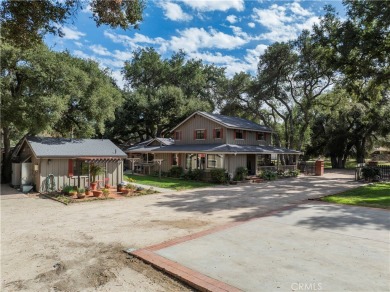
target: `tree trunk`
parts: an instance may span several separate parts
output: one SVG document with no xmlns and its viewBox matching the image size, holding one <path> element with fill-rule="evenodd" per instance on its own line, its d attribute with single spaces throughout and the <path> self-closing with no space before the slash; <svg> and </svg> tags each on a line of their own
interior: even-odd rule
<svg viewBox="0 0 390 292">
<path fill-rule="evenodd" d="M 11 159 L 12 151 L 11 153 L 10 140 L 10 132 L 8 127 L 4 127 L 3 130 L 3 136 L 4 154 L 2 162 L 2 175 L 1 179 L 2 179 L 1 183 L 9 183 L 11 180 L 12 166 Z"/>
<path fill-rule="evenodd" d="M 362 138 L 362 140 L 357 142 L 355 146 L 356 146 L 356 155 L 357 163 L 364 163 L 365 157 L 365 145 L 366 139 L 364 138 Z"/>
</svg>

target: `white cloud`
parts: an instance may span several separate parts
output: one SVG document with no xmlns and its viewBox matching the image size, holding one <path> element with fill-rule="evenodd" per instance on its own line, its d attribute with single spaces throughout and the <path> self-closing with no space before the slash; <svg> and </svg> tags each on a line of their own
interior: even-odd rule
<svg viewBox="0 0 390 292">
<path fill-rule="evenodd" d="M 202 11 L 226 11 L 230 9 L 234 9 L 238 11 L 243 11 L 244 9 L 244 0 L 183 0 L 181 1 L 192 8 L 192 9 Z"/>
<path fill-rule="evenodd" d="M 86 34 L 79 31 L 77 29 L 64 26 L 61 29 L 64 34 L 63 38 L 66 39 L 74 40 L 78 40 L 82 37 L 86 35 Z"/>
<path fill-rule="evenodd" d="M 280 5 L 274 4 L 266 9 L 262 9 L 254 8 L 253 10 L 252 19 L 263 26 L 268 29 L 268 31 L 260 35 L 258 39 L 265 39 L 271 42 L 282 41 L 287 41 L 296 38 L 303 29 L 311 29 L 313 24 L 318 22 L 319 18 L 315 16 L 310 10 L 305 9 L 296 2 L 295 2 L 284 5 Z"/>
<path fill-rule="evenodd" d="M 105 36 L 115 43 L 119 43 L 125 46 L 131 48 L 129 49 L 134 50 L 144 45 L 159 45 L 163 46 L 166 41 L 162 38 L 158 37 L 159 38 L 150 38 L 144 35 L 137 33 L 135 33 L 134 37 L 130 37 L 126 35 L 119 34 L 108 31 L 104 31 L 104 36 Z"/>
<path fill-rule="evenodd" d="M 107 50 L 108 49 L 100 45 L 91 45 L 90 48 L 94 53 L 100 55 L 105 56 L 109 56 L 112 54 Z"/>
<path fill-rule="evenodd" d="M 217 64 L 224 64 L 238 61 L 238 59 L 232 56 L 221 55 L 223 54 L 219 52 L 218 52 L 214 54 L 207 52 L 202 53 L 198 52 L 192 52 L 187 55 L 191 58 L 198 59 L 199 59 L 205 62 Z"/>
<path fill-rule="evenodd" d="M 192 19 L 192 16 L 186 13 L 182 10 L 181 6 L 176 3 L 168 2 L 163 2 L 161 5 L 164 11 L 164 14 L 168 19 L 176 21 L 188 21 Z"/>
<path fill-rule="evenodd" d="M 175 51 L 182 49 L 187 52 L 194 52 L 201 48 L 228 49 L 228 50 L 237 48 L 247 43 L 249 40 L 243 38 L 239 36 L 234 36 L 217 31 L 215 29 L 211 29 L 207 31 L 202 28 L 189 28 L 179 32 L 180 36 L 173 36 L 170 41 L 170 48 Z"/>
<path fill-rule="evenodd" d="M 121 88 L 124 88 L 125 86 L 125 82 L 123 78 L 123 76 L 121 72 L 121 70 L 112 70 L 111 75 L 116 81 L 117 85 Z"/>
<path fill-rule="evenodd" d="M 253 22 L 249 22 L 248 25 L 249 27 L 254 28 L 255 27 L 255 23 Z"/>
<path fill-rule="evenodd" d="M 233 24 L 237 22 L 237 16 L 233 15 L 230 15 L 226 17 L 226 20 L 232 24 Z"/>
<path fill-rule="evenodd" d="M 75 50 L 74 49 L 73 54 L 76 56 L 80 58 L 87 59 L 91 59 L 91 57 L 92 56 L 88 55 L 82 51 L 80 50 Z"/>
<path fill-rule="evenodd" d="M 305 16 L 309 16 L 313 14 L 313 13 L 308 10 L 304 9 L 299 3 L 295 2 L 294 2 L 289 5 L 290 10 L 296 15 Z"/>
</svg>

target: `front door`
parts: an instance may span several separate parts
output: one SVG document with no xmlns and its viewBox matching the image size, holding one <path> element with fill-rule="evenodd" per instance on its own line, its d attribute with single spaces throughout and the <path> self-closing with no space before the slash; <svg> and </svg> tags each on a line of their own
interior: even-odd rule
<svg viewBox="0 0 390 292">
<path fill-rule="evenodd" d="M 33 180 L 32 165 L 32 163 L 22 163 L 21 166 L 21 185 L 32 184 Z"/>
<path fill-rule="evenodd" d="M 254 154 L 248 154 L 247 157 L 247 165 L 248 173 L 251 175 L 255 175 L 256 173 L 256 155 Z"/>
</svg>

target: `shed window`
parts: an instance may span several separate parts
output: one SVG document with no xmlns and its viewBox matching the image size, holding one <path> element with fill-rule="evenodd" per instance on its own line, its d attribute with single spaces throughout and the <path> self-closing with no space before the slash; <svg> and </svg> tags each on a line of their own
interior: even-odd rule
<svg viewBox="0 0 390 292">
<path fill-rule="evenodd" d="M 73 175 L 76 176 L 88 176 L 88 163 L 79 160 L 75 160 L 75 162 L 73 164 Z"/>
</svg>

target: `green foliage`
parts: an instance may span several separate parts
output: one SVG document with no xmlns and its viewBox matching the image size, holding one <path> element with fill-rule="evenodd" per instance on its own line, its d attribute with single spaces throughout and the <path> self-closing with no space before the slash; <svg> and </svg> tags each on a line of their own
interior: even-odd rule
<svg viewBox="0 0 390 292">
<path fill-rule="evenodd" d="M 187 190 L 197 188 L 212 186 L 213 184 L 205 182 L 181 179 L 171 178 L 165 177 L 161 179 L 157 177 L 145 175 L 126 175 L 127 177 L 136 178 L 139 183 L 143 185 L 153 186 L 154 187 L 171 189 L 178 190 Z"/>
<path fill-rule="evenodd" d="M 390 209 L 390 198 L 389 194 L 390 184 L 388 183 L 374 183 L 376 184 L 368 185 L 349 190 L 345 192 L 336 195 L 328 196 L 321 199 L 324 201 L 334 203 L 365 206 L 379 208 Z"/>
<path fill-rule="evenodd" d="M 21 139 L 25 134 L 34 135 L 41 133 L 48 135 L 68 137 L 72 136 L 79 138 L 85 138 L 104 133 L 105 122 L 114 118 L 114 109 L 120 105 L 122 100 L 120 91 L 116 88 L 107 72 L 101 70 L 96 62 L 73 57 L 66 52 L 61 53 L 50 51 L 47 47 L 42 45 L 29 49 L 22 50 L 3 42 L 1 46 L 1 78 L 0 87 L 2 95 L 2 104 L 1 127 L 4 134 L 4 145 L 9 145 L 11 139 Z M 10 155 L 9 147 L 7 147 L 6 158 Z M 9 169 L 3 169 L 3 173 L 9 173 Z"/>
<path fill-rule="evenodd" d="M 108 198 L 109 194 L 110 194 L 110 190 L 106 188 L 103 188 L 102 191 L 104 197 L 107 198 Z"/>
<path fill-rule="evenodd" d="M 366 166 L 362 168 L 362 174 L 365 180 L 372 180 L 380 176 L 380 169 L 377 167 Z"/>
<path fill-rule="evenodd" d="M 73 191 L 73 186 L 64 185 L 63 189 L 62 187 L 62 192 L 66 195 L 70 194 L 68 193 L 72 191 Z"/>
<path fill-rule="evenodd" d="M 226 182 L 226 170 L 221 168 L 215 168 L 210 170 L 211 181 L 215 183 L 221 184 Z"/>
<path fill-rule="evenodd" d="M 91 163 L 89 167 L 90 174 L 92 178 L 92 182 L 96 182 L 96 177 L 104 173 L 105 168 L 97 164 Z"/>
<path fill-rule="evenodd" d="M 116 111 L 116 118 L 115 122 L 107 124 L 108 136 L 114 140 L 122 143 L 131 140 L 140 140 L 162 136 L 184 119 L 197 110 L 209 111 L 213 109 L 215 98 L 222 95 L 219 84 L 225 81 L 224 70 L 210 65 L 206 65 L 197 60 L 186 60 L 183 52 L 174 54 L 168 59 L 164 59 L 152 48 L 146 48 L 135 51 L 131 60 L 126 62 L 123 72 L 127 85 L 133 90 L 125 92 L 125 104 Z"/>
<path fill-rule="evenodd" d="M 248 169 L 245 167 L 239 167 L 236 169 L 235 176 L 234 180 L 241 181 L 243 181 L 248 174 Z"/>
<path fill-rule="evenodd" d="M 183 168 L 179 166 L 172 166 L 172 167 L 169 171 L 169 176 L 171 177 L 178 178 L 182 176 L 184 172 Z"/>
<path fill-rule="evenodd" d="M 98 26 L 102 25 L 108 25 L 113 28 L 119 27 L 123 29 L 128 29 L 131 25 L 137 28 L 140 21 L 142 21 L 142 15 L 145 5 L 143 0 L 132 0 L 110 1 L 91 0 L 87 1 L 79 0 L 55 1 L 48 0 L 32 1 L 23 1 L 3 0 L 0 7 L 2 38 L 3 38 L 19 47 L 25 48 L 43 42 L 44 36 L 48 33 L 63 36 L 61 26 L 77 14 L 83 5 L 90 5 L 92 12 L 93 18 Z"/>
<path fill-rule="evenodd" d="M 83 188 L 79 188 L 78 191 L 78 193 L 83 194 L 81 193 L 85 193 L 85 189 Z"/>
<path fill-rule="evenodd" d="M 273 171 L 265 170 L 261 173 L 261 178 L 264 178 L 262 179 L 272 181 L 277 179 L 277 172 Z"/>
<path fill-rule="evenodd" d="M 200 169 L 191 169 L 185 174 L 185 178 L 192 180 L 199 181 L 204 177 L 204 170 Z"/>
</svg>

